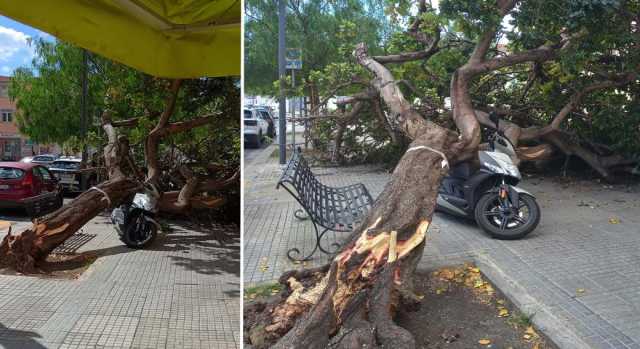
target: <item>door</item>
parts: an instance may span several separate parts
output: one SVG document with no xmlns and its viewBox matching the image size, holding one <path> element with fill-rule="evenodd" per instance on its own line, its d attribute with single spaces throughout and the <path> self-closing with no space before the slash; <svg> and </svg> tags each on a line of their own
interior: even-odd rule
<svg viewBox="0 0 640 349">
<path fill-rule="evenodd" d="M 57 181 L 53 175 L 47 168 L 40 166 L 39 166 L 35 168 L 40 172 L 42 180 L 42 192 L 45 193 L 52 193 L 57 194 Z"/>
<path fill-rule="evenodd" d="M 39 183 L 39 191 L 40 207 L 45 207 L 49 208 L 55 205 L 57 197 L 57 181 L 49 170 L 42 166 L 38 166 L 34 168 L 34 173 L 37 173 L 36 177 Z"/>
</svg>

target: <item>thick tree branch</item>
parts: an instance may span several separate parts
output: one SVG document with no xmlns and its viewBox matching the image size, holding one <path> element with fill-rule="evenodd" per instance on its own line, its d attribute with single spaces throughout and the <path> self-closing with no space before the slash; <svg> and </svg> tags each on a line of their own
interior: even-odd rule
<svg viewBox="0 0 640 349">
<path fill-rule="evenodd" d="M 637 71 L 620 76 L 616 76 L 613 80 L 604 81 L 593 83 L 578 91 L 572 95 L 569 101 L 554 118 L 549 126 L 552 129 L 558 129 L 562 123 L 570 113 L 572 111 L 579 105 L 583 97 L 594 91 L 616 87 L 620 87 L 632 82 L 637 78 Z"/>
<path fill-rule="evenodd" d="M 376 77 L 372 83 L 376 88 L 390 110 L 392 118 L 396 120 L 409 139 L 414 139 L 425 132 L 423 131 L 429 126 L 431 122 L 424 119 L 418 112 L 414 110 L 409 102 L 405 99 L 394 78 L 390 71 L 380 63 L 368 56 L 368 52 L 366 44 L 362 43 L 355 48 L 354 55 L 360 65 L 361 65 L 375 75 Z M 432 127 L 439 127 L 436 124 Z"/>
<path fill-rule="evenodd" d="M 145 156 L 148 168 L 147 177 L 147 181 L 154 183 L 156 182 L 160 174 L 160 167 L 158 157 L 158 149 L 161 136 L 160 134 L 166 126 L 174 111 L 178 95 L 181 84 L 181 80 L 177 79 L 172 82 L 170 93 L 165 104 L 165 109 L 161 115 L 156 126 L 149 134 L 146 141 Z"/>
<path fill-rule="evenodd" d="M 167 124 L 164 128 L 160 129 L 155 135 L 160 138 L 170 134 L 173 134 L 182 132 L 208 124 L 213 122 L 216 117 L 220 115 L 219 113 L 214 113 L 201 116 L 191 120 L 184 121 L 172 123 Z"/>
</svg>

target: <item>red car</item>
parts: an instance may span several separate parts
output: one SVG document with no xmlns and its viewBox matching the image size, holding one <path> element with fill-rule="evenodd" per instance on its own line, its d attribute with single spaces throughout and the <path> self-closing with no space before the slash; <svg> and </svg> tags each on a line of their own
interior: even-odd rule
<svg viewBox="0 0 640 349">
<path fill-rule="evenodd" d="M 34 163 L 10 162 L 0 162 L 0 209 L 5 208 L 24 208 L 31 217 L 37 216 L 58 208 L 62 206 L 63 200 L 61 187 L 54 175 L 44 166 Z"/>
</svg>

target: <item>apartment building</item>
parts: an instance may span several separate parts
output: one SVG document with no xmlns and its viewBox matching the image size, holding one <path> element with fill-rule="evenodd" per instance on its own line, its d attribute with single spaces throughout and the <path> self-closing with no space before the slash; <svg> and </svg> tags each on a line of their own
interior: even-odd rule
<svg viewBox="0 0 640 349">
<path fill-rule="evenodd" d="M 48 153 L 54 153 L 59 152 L 59 147 L 55 146 L 37 144 L 33 142 L 27 137 L 20 133 L 16 123 L 16 106 L 14 102 L 10 100 L 8 93 L 10 81 L 10 77 L 0 76 L 0 161 L 16 161 L 21 159 L 22 157 Z"/>
</svg>

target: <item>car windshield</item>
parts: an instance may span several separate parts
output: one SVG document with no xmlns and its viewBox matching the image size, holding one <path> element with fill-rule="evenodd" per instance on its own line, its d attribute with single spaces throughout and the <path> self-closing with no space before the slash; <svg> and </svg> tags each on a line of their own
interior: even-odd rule
<svg viewBox="0 0 640 349">
<path fill-rule="evenodd" d="M 249 119 L 253 118 L 252 112 L 249 110 L 245 110 L 244 113 L 244 117 L 245 119 Z"/>
<path fill-rule="evenodd" d="M 20 169 L 16 168 L 6 167 L 0 167 L 0 179 L 17 179 L 21 178 L 24 174 L 24 171 Z"/>
<path fill-rule="evenodd" d="M 63 169 L 72 170 L 76 170 L 80 168 L 80 164 L 79 162 L 65 161 L 56 161 L 50 166 L 53 168 Z"/>
<path fill-rule="evenodd" d="M 53 161 L 53 158 L 48 156 L 35 156 L 32 161 L 36 161 L 49 162 Z"/>
</svg>

